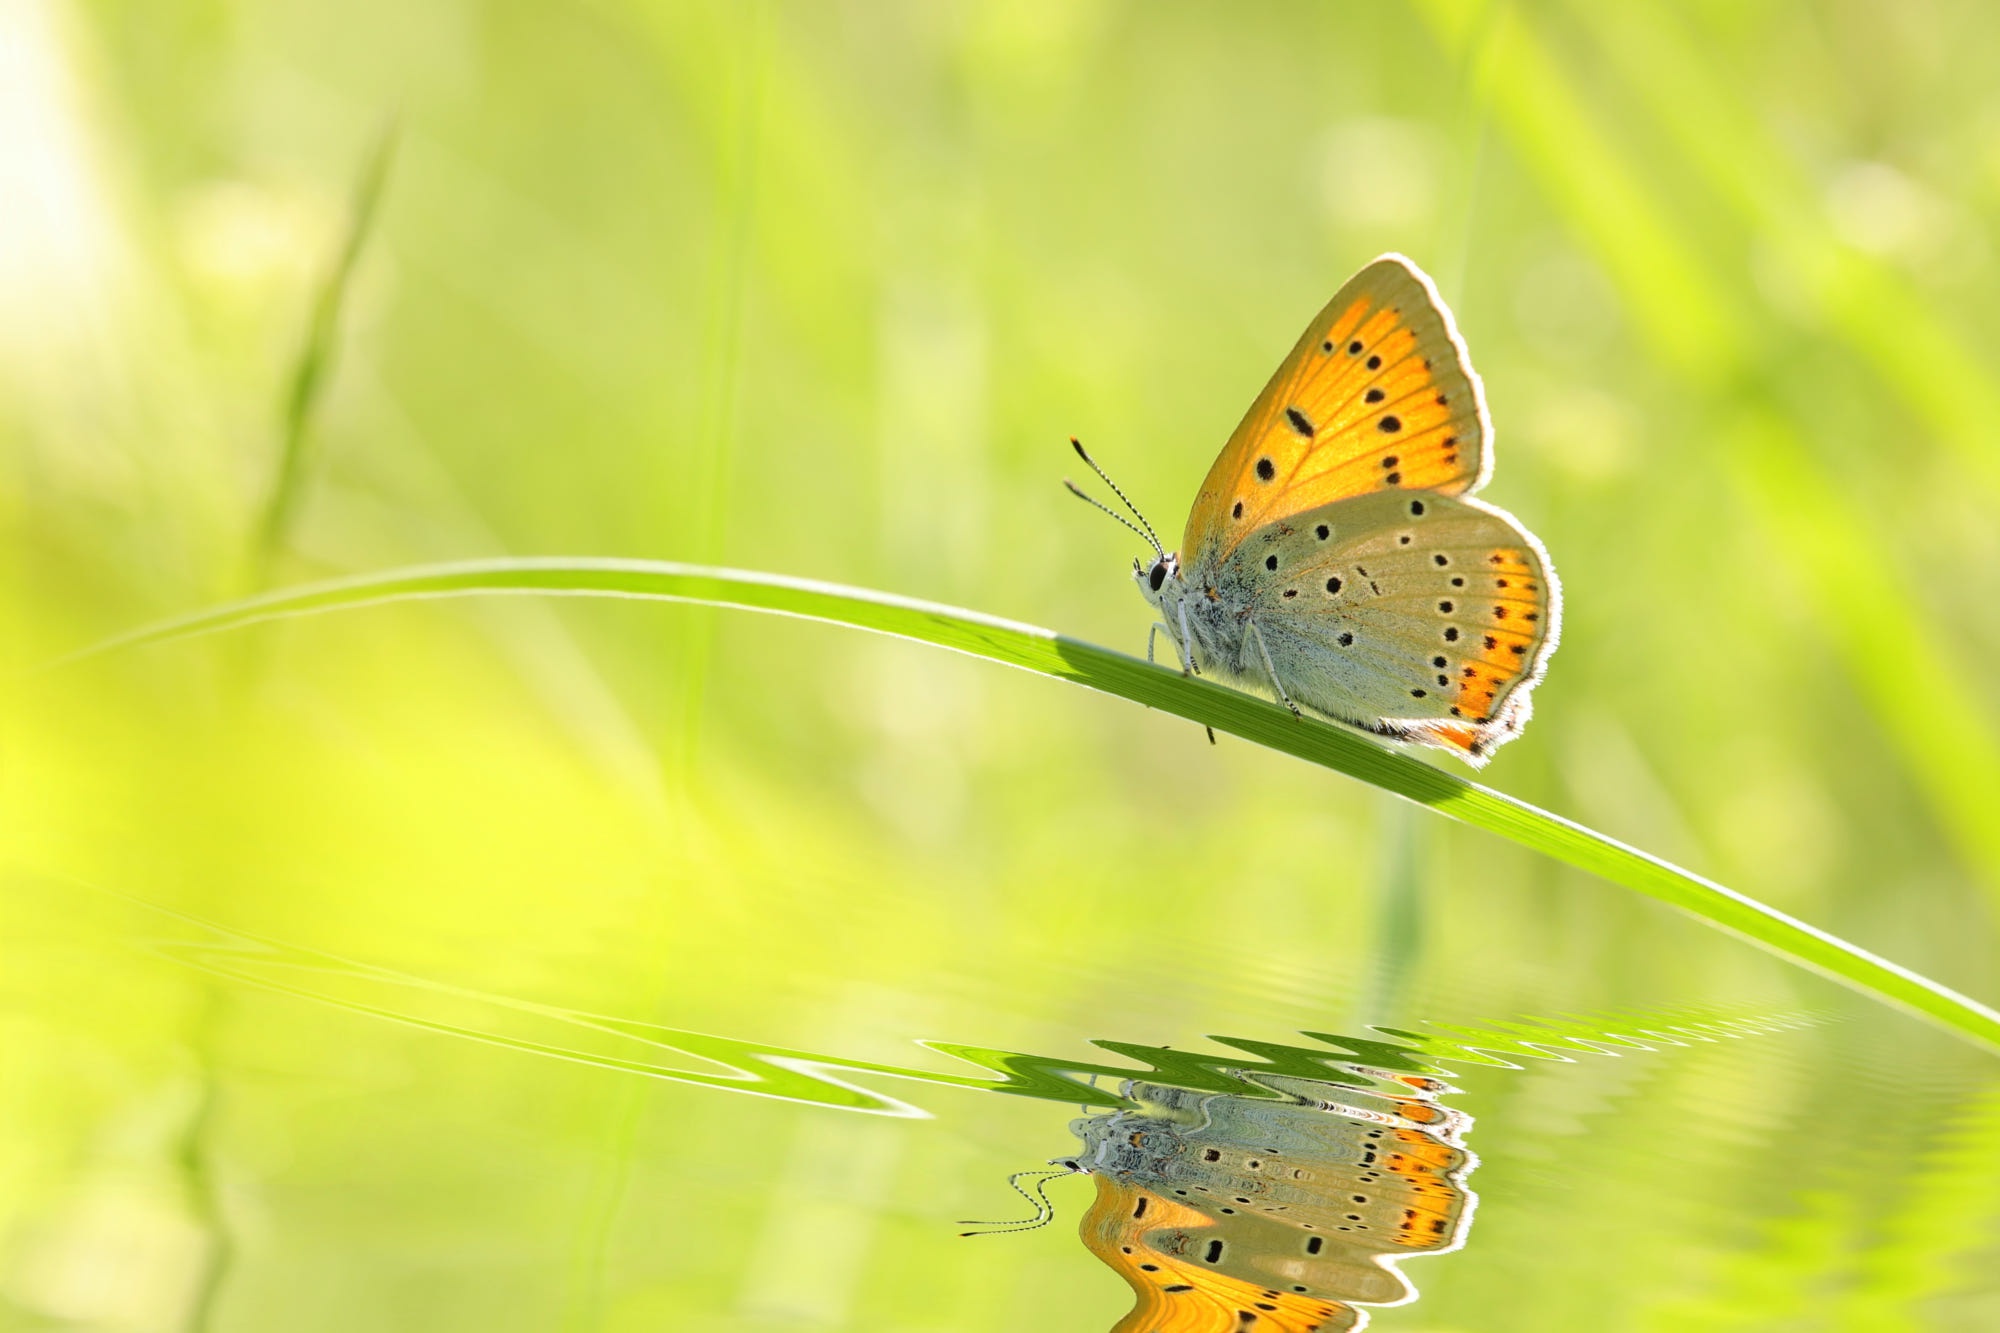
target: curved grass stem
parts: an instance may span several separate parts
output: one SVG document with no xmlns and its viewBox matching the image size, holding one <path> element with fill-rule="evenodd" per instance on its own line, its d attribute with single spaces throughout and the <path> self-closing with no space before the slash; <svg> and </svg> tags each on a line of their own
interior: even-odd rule
<svg viewBox="0 0 2000 1333">
<path fill-rule="evenodd" d="M 1042 628 L 936 603 L 786 576 L 665 562 L 596 558 L 506 558 L 404 568 L 269 593 L 138 629 L 63 659 L 68 664 L 105 652 L 225 630 L 269 620 L 380 602 L 471 595 L 560 595 L 636 598 L 716 605 L 826 621 L 924 642 L 1061 679 L 1171 713 L 1357 779 L 1661 901 L 1880 1002 L 1898 1006 L 1991 1050 L 2000 1051 L 2000 1012 L 1749 897 L 1598 832 L 1333 725 L 1296 718 L 1275 703 Z"/>
</svg>

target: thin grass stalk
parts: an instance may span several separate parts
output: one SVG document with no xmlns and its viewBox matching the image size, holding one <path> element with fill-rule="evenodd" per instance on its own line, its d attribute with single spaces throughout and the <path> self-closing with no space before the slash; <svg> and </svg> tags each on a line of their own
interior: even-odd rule
<svg viewBox="0 0 2000 1333">
<path fill-rule="evenodd" d="M 347 230 L 340 250 L 317 292 L 306 334 L 292 369 L 281 412 L 281 449 L 271 488 L 257 522 L 251 560 L 251 587 L 267 587 L 272 566 L 289 541 L 315 462 L 313 422 L 325 385 L 334 366 L 342 315 L 357 263 L 371 232 L 395 148 L 396 130 L 393 122 L 382 130 L 358 177 L 350 206 Z"/>
</svg>

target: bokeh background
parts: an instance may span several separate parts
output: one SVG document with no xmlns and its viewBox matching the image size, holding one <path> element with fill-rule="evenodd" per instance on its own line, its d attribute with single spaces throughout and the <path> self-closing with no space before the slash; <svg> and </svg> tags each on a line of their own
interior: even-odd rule
<svg viewBox="0 0 2000 1333">
<path fill-rule="evenodd" d="M 0 1 L 0 652 L 20 670 L 142 621 L 306 578 L 489 553 L 607 554 L 725 563 L 939 598 L 1140 651 L 1148 617 L 1126 574 L 1136 543 L 1059 489 L 1080 434 L 1163 529 L 1176 529 L 1214 452 L 1303 325 L 1349 272 L 1389 248 L 1435 275 L 1486 379 L 1500 458 L 1489 494 L 1545 539 L 1567 586 L 1566 630 L 1528 732 L 1487 770 L 1491 783 L 1681 862 L 1988 1001 L 1999 999 L 2000 751 L 1989 662 L 2000 652 L 2000 11 L 1964 0 L 1187 6 L 1056 0 L 949 3 Z M 1578 1013 L 1809 1013 L 1788 1033 L 1465 1074 L 1482 1205 L 1465 1252 L 1411 1266 L 1425 1299 L 1376 1317 L 1393 1330 L 2000 1328 L 2000 1080 L 1992 1060 L 1646 902 L 1328 774 L 1059 683 L 825 626 L 674 606 L 511 602 L 380 607 L 8 677 L 0 717 L 0 1330 L 1105 1329 L 1128 1295 L 1073 1239 L 1081 1187 L 1048 1231 L 963 1242 L 952 1220 L 1012 1213 L 1004 1175 L 1069 1149 L 1061 1105 L 903 1086 L 934 1119 L 884 1119 L 535 1057 L 215 978 L 148 949 L 169 910 L 470 991 L 856 1059 L 951 1068 L 922 1038 L 1090 1059 L 1089 1038 L 1164 1044 Z"/>
</svg>

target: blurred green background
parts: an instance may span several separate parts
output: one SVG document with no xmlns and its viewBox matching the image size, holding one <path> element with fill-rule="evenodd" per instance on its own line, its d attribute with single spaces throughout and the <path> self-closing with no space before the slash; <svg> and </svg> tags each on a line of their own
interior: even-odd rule
<svg viewBox="0 0 2000 1333">
<path fill-rule="evenodd" d="M 1487 770 L 1491 783 L 1690 866 L 1990 1002 L 2000 997 L 2000 732 L 1983 667 L 2000 649 L 2000 101 L 1991 70 L 2000 12 L 1965 1 L 1188 6 L 1049 0 L 972 3 L 160 3 L 0 0 L 0 604 L 6 662 L 24 668 L 128 626 L 277 583 L 464 555 L 574 553 L 706 561 L 867 585 L 976 607 L 1139 652 L 1148 617 L 1127 576 L 1134 540 L 1060 491 L 1075 435 L 1173 532 L 1213 454 L 1307 319 L 1369 257 L 1397 248 L 1437 277 L 1487 382 L 1500 460 L 1489 494 L 1545 539 L 1568 590 L 1566 630 L 1528 732 Z M 1059 1223 L 1031 1236 L 959 1241 L 952 1219 L 1008 1214 L 1004 1175 L 1070 1149 L 1063 1106 L 893 1084 L 936 1118 L 893 1121 L 538 1058 L 211 978 L 143 948 L 162 928 L 140 902 L 477 992 L 840 1056 L 947 1069 L 923 1037 L 1090 1059 L 1089 1038 L 1165 1044 L 1600 1011 L 1813 1012 L 1801 1031 L 1465 1076 L 1481 1207 L 1465 1252 L 1411 1266 L 1425 1299 L 1375 1319 L 1396 1330 L 2000 1329 L 2000 1079 L 1990 1057 L 1843 995 L 1657 906 L 1324 773 L 1055 682 L 825 626 L 657 604 L 419 603 L 290 623 L 10 679 L 0 709 L 0 1330 L 1104 1329 L 1129 1296 L 1074 1240 L 1084 1189 L 1058 1185 Z M 302 420 L 287 403 L 384 135 L 394 146 Z M 288 447 L 299 485 L 273 518 Z"/>
</svg>

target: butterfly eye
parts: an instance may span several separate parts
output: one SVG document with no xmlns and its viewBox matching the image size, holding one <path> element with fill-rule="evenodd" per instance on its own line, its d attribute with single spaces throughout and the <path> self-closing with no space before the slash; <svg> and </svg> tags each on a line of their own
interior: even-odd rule
<svg viewBox="0 0 2000 1333">
<path fill-rule="evenodd" d="M 1167 574 L 1166 564 L 1162 561 L 1155 564 L 1152 568 L 1149 579 L 1150 588 L 1157 593 L 1162 588 Z"/>
</svg>

